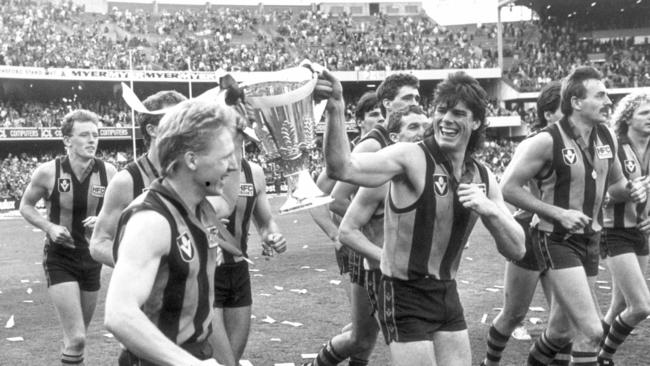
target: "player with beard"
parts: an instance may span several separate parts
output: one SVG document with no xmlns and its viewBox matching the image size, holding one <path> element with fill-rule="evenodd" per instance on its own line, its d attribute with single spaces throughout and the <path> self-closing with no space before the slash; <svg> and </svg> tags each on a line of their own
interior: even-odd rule
<svg viewBox="0 0 650 366">
<path fill-rule="evenodd" d="M 99 212 L 102 207 L 106 186 L 117 171 L 112 165 L 95 158 L 99 138 L 98 127 L 99 119 L 95 113 L 81 109 L 69 113 L 62 119 L 61 130 L 67 154 L 39 166 L 35 171 L 21 201 L 20 212 L 27 221 L 46 233 L 43 264 L 47 281 L 48 292 L 53 302 L 63 328 L 64 342 L 61 358 L 62 365 L 83 365 L 84 353 L 87 329 L 95 310 L 100 283 L 101 265 L 90 256 L 89 241 Z M 47 217 L 43 217 L 36 208 L 36 204 L 42 199 L 47 203 Z"/>
<path fill-rule="evenodd" d="M 612 360 L 614 353 L 636 326 L 650 315 L 650 292 L 644 278 L 648 260 L 648 235 L 650 235 L 650 218 L 648 218 L 648 201 L 636 204 L 631 202 L 609 203 L 605 205 L 603 235 L 601 239 L 601 258 L 604 258 L 612 276 L 613 287 L 611 304 L 603 320 L 605 331 L 598 358 L 598 365 L 603 366 L 615 365 Z M 612 120 L 619 143 L 617 157 L 623 168 L 624 175 L 631 180 L 647 177 L 650 163 L 650 94 L 636 92 L 628 95 L 619 102 L 614 112 Z"/>
<path fill-rule="evenodd" d="M 533 248 L 543 274 L 541 280 L 552 292 L 551 313 L 558 315 L 550 319 L 548 327 L 532 347 L 528 359 L 528 365 L 547 365 L 564 345 L 573 340 L 572 365 L 595 366 L 598 347 L 603 332 L 588 277 L 595 278 L 598 272 L 598 255 L 602 218 L 601 207 L 606 190 L 617 201 L 631 200 L 637 202 L 645 200 L 646 192 L 645 182 L 630 182 L 622 175 L 620 163 L 614 158 L 617 150 L 616 141 L 606 125 L 611 104 L 599 72 L 591 67 L 579 67 L 563 80 L 561 94 L 562 119 L 531 138 L 528 143 L 516 152 L 503 177 L 502 186 L 504 197 L 515 206 L 535 214 L 532 225 Z M 539 199 L 523 187 L 532 180 L 540 188 Z M 567 333 L 567 324 L 573 325 Z"/>
<path fill-rule="evenodd" d="M 354 202 L 359 201 L 354 213 L 348 209 L 342 223 L 340 236 L 339 240 L 354 251 L 357 256 L 368 258 L 371 265 L 369 270 L 363 269 L 363 258 L 359 267 L 352 267 L 351 270 L 360 272 L 351 274 L 351 278 L 364 277 L 363 284 L 367 295 L 357 294 L 352 297 L 352 326 L 348 329 L 332 338 L 328 342 L 320 351 L 314 362 L 305 364 L 314 366 L 335 365 L 350 357 L 349 365 L 368 365 L 368 358 L 362 359 L 357 356 L 361 350 L 368 354 L 374 347 L 379 328 L 376 320 L 373 315 L 376 305 L 372 303 L 374 296 L 367 296 L 374 293 L 381 273 L 378 268 L 379 259 L 376 252 L 383 244 L 383 200 L 386 195 L 387 187 L 383 186 L 373 189 L 365 188 L 366 192 L 360 197 L 355 196 Z M 420 107 L 411 105 L 390 114 L 387 125 L 388 134 L 392 142 L 413 142 L 420 141 L 425 130 L 430 124 L 429 120 Z M 351 222 L 346 226 L 343 225 L 349 215 Z"/>
<path fill-rule="evenodd" d="M 107 187 L 105 202 L 98 216 L 97 221 L 90 244 L 90 252 L 95 260 L 109 266 L 114 267 L 114 260 L 112 255 L 113 243 L 118 220 L 122 211 L 156 179 L 160 176 L 160 166 L 157 154 L 157 129 L 162 115 L 141 113 L 138 117 L 140 129 L 148 151 L 136 160 L 128 164 L 125 169 L 119 172 Z M 175 91 L 162 91 L 150 96 L 143 101 L 143 105 L 150 111 L 157 111 L 172 107 L 186 99 L 183 95 Z"/>
<path fill-rule="evenodd" d="M 476 220 L 480 217 L 488 230 L 495 237 L 498 250 L 509 258 L 520 259 L 524 253 L 524 233 L 510 214 L 502 199 L 493 174 L 470 156 L 480 147 L 486 124 L 485 115 L 488 96 L 476 80 L 462 72 L 455 73 L 439 84 L 436 91 L 433 133 L 418 143 L 397 143 L 373 153 L 350 154 L 345 132 L 341 83 L 326 70 L 317 83 L 314 97 L 326 99 L 329 118 L 325 134 L 324 153 L 328 172 L 332 178 L 367 187 L 375 187 L 390 182 L 384 221 L 384 245 L 380 265 L 382 276 L 378 294 L 378 314 L 382 331 L 389 346 L 393 365 L 469 365 L 471 361 L 469 338 L 455 279 L 462 251 Z"/>
</svg>

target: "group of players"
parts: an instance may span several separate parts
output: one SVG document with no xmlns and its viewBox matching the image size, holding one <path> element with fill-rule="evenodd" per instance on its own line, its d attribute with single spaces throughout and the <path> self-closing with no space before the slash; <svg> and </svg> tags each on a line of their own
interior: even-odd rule
<svg viewBox="0 0 650 366">
<path fill-rule="evenodd" d="M 419 81 L 410 74 L 393 74 L 359 101 L 356 116 L 362 132 L 352 152 L 345 127 L 342 84 L 328 71 L 320 73 L 313 98 L 326 101 L 327 126 L 323 144 L 326 171 L 318 178 L 318 186 L 334 198 L 332 205 L 311 209 L 313 218 L 334 243 L 341 272 L 350 272 L 352 323 L 328 341 L 311 365 L 336 365 L 349 358 L 349 365 L 367 365 L 380 329 L 390 350 L 392 365 L 471 365 L 469 335 L 455 281 L 461 255 L 476 221 L 480 218 L 506 261 L 504 306 L 487 333 L 487 351 L 481 365 L 497 366 L 510 336 L 526 314 L 538 281 L 542 283 L 550 308 L 548 327 L 531 347 L 527 365 L 613 365 L 613 354 L 633 328 L 650 314 L 650 293 L 644 280 L 650 230 L 647 204 L 650 128 L 650 95 L 635 92 L 619 101 L 608 128 L 611 103 L 598 71 L 584 66 L 543 89 L 538 100 L 539 121 L 535 133 L 521 143 L 499 183 L 487 167 L 472 157 L 481 147 L 486 124 L 487 93 L 475 79 L 462 72 L 453 73 L 436 87 L 433 116 L 428 117 L 419 106 Z M 21 213 L 29 222 L 46 232 L 44 266 L 49 290 L 65 332 L 61 364 L 82 364 L 86 331 L 95 307 L 102 263 L 114 267 L 106 298 L 105 325 L 123 345 L 119 365 L 237 365 L 247 343 L 252 300 L 246 255 L 249 224 L 252 217 L 266 245 L 281 253 L 287 246 L 271 214 L 261 167 L 241 159 L 248 117 L 232 106 L 232 97 L 217 101 L 187 100 L 177 92 L 159 92 L 143 102 L 149 110 L 168 110 L 164 115 L 142 114 L 139 122 L 149 150 L 121 172 L 94 157 L 97 146 L 97 116 L 83 109 L 69 113 L 61 124 L 67 154 L 37 168 L 21 202 Z M 614 283 L 612 304 L 603 318 L 592 291 L 600 256 L 607 261 Z M 42 217 L 35 207 L 40 198 L 47 201 L 48 218 Z M 513 217 L 504 201 L 520 209 Z"/>
</svg>

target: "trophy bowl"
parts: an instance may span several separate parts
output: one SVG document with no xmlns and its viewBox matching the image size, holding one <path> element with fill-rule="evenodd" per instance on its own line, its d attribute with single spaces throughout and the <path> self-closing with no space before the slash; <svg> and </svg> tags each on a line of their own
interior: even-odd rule
<svg viewBox="0 0 650 366">
<path fill-rule="evenodd" d="M 315 124 L 322 117 L 325 101 L 316 106 L 312 96 L 317 81 L 315 73 L 308 68 L 301 66 L 267 74 L 266 80 L 242 85 L 249 114 L 254 120 L 254 129 L 268 162 L 275 163 L 286 177 L 288 198 L 280 208 L 280 215 L 314 207 L 331 202 L 332 198 L 322 192 L 311 178 L 309 171 L 311 152 L 316 149 L 315 138 Z"/>
</svg>

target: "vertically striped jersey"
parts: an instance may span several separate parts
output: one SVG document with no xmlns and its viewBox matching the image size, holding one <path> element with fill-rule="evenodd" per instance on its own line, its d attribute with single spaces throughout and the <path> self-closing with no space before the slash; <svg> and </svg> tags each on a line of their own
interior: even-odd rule
<svg viewBox="0 0 650 366">
<path fill-rule="evenodd" d="M 553 155 L 550 172 L 547 176 L 537 179 L 537 183 L 540 190 L 540 199 L 544 202 L 565 209 L 572 209 L 582 212 L 592 219 L 590 224 L 575 233 L 586 234 L 598 232 L 602 229 L 602 203 L 609 182 L 614 182 L 621 178 L 620 165 L 615 164 L 614 155 L 616 151 L 616 145 L 610 131 L 605 125 L 599 124 L 594 127 L 588 141 L 584 141 L 570 121 L 565 116 L 561 120 L 545 128 L 541 133 L 549 133 L 553 140 Z M 538 229 L 549 232 L 563 233 L 567 231 L 558 223 L 552 221 L 547 218 L 536 215 L 533 221 L 533 225 L 537 224 Z"/>
<path fill-rule="evenodd" d="M 227 230 L 234 236 L 237 246 L 247 258 L 247 248 L 249 228 L 251 219 L 256 202 L 258 192 L 256 191 L 254 179 L 250 165 L 246 160 L 242 159 L 241 162 L 240 183 L 240 187 L 236 205 L 234 210 L 228 219 Z M 227 251 L 223 251 L 224 263 L 232 263 L 242 261 L 242 257 L 235 257 Z"/>
<path fill-rule="evenodd" d="M 90 173 L 81 181 L 74 175 L 68 156 L 55 158 L 55 175 L 54 186 L 50 195 L 46 202 L 50 222 L 66 227 L 73 237 L 75 247 L 82 248 L 88 248 L 92 230 L 87 231 L 83 224 L 83 220 L 90 216 L 97 216 L 101 209 L 108 180 L 104 162 L 98 159 L 93 159 Z"/>
<path fill-rule="evenodd" d="M 458 199 L 457 190 L 459 183 L 453 174 L 454 170 L 447 156 L 441 151 L 433 137 L 429 137 L 417 144 L 423 149 L 426 159 L 426 175 L 424 188 L 422 193 L 415 203 L 407 207 L 401 208 L 396 207 L 389 192 L 386 199 L 384 229 L 384 247 L 381 260 L 381 270 L 384 275 L 406 280 L 422 278 L 428 276 L 443 280 L 455 279 L 462 252 L 478 216 L 474 211 L 464 208 Z M 488 192 L 490 187 L 487 169 L 481 164 L 470 157 L 467 157 L 460 182 L 479 184 Z"/>
<path fill-rule="evenodd" d="M 128 164 L 125 168 L 132 178 L 133 184 L 133 198 L 139 196 L 153 181 L 159 177 L 159 173 L 153 163 L 148 159 L 147 154 L 144 154 L 136 160 Z"/>
<path fill-rule="evenodd" d="M 171 231 L 171 239 L 169 243 L 169 253 L 161 259 L 151 292 L 141 309 L 163 334 L 178 345 L 203 341 L 210 335 L 213 312 L 212 306 L 214 299 L 214 275 L 218 251 L 219 234 L 216 228 L 217 216 L 211 204 L 205 199 L 200 203 L 198 217 L 189 211 L 176 192 L 159 179 L 153 182 L 147 192 L 137 197 L 125 210 L 120 218 L 113 250 L 116 263 L 119 263 L 118 250 L 126 225 L 133 214 L 140 211 L 151 210 L 160 214 L 168 221 Z M 146 237 L 141 240 L 146 243 Z"/>
<path fill-rule="evenodd" d="M 630 201 L 613 203 L 610 200 L 603 209 L 603 226 L 607 228 L 635 228 L 637 224 L 648 216 L 648 200 L 644 203 L 635 203 Z M 619 145 L 617 153 L 617 157 L 621 165 L 624 176 L 629 180 L 644 176 L 648 174 L 648 166 L 644 166 L 641 160 L 637 155 L 626 137 L 619 137 Z"/>
</svg>

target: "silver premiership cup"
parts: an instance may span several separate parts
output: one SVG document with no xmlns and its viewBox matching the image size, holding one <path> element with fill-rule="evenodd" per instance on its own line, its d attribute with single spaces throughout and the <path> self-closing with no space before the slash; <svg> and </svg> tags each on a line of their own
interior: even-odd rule
<svg viewBox="0 0 650 366">
<path fill-rule="evenodd" d="M 316 149 L 315 138 L 315 126 L 324 112 L 324 102 L 316 106 L 312 96 L 316 83 L 316 74 L 308 68 L 301 66 L 267 74 L 266 80 L 242 85 L 250 114 L 255 119 L 254 128 L 268 161 L 276 164 L 284 174 L 287 181 L 288 198 L 280 208 L 280 214 L 284 214 L 310 208 L 331 202 L 332 198 L 321 191 L 314 182 L 309 173 L 311 152 Z"/>
</svg>

